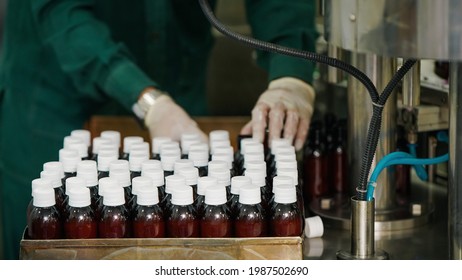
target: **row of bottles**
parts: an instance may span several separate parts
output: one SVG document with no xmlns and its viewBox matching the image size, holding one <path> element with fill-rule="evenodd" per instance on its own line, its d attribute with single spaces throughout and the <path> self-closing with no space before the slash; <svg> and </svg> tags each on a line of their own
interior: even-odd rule
<svg viewBox="0 0 462 280">
<path fill-rule="evenodd" d="M 28 210 L 28 235 L 34 239 L 73 238 L 171 237 L 245 237 L 301 235 L 303 226 L 303 200 L 294 148 L 284 140 L 274 142 L 269 152 L 265 154 L 263 145 L 251 139 L 243 139 L 240 144 L 241 149 L 235 154 L 229 140 L 228 131 L 211 131 L 209 143 L 200 143 L 195 135 L 183 135 L 180 143 L 164 138 L 153 138 L 151 151 L 148 143 L 140 137 L 125 137 L 121 148 L 120 134 L 115 131 L 105 131 L 90 144 L 89 134 L 81 130 L 65 138 L 63 148 L 59 152 L 59 162 L 46 162 L 40 178 L 32 182 L 32 200 Z"/>
</svg>

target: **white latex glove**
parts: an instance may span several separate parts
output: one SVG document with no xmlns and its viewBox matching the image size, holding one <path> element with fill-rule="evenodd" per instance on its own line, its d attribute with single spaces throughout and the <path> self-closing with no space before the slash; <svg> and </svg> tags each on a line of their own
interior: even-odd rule
<svg viewBox="0 0 462 280">
<path fill-rule="evenodd" d="M 314 89 L 307 83 L 299 79 L 289 77 L 285 77 L 273 81 L 269 84 L 268 88 L 259 98 L 252 112 L 252 120 L 242 128 L 241 133 L 247 135 L 252 134 L 254 138 L 263 143 L 265 135 L 265 130 L 268 129 L 269 133 L 269 145 L 273 139 L 281 138 L 281 137 L 289 139 L 294 145 L 297 151 L 303 147 L 307 136 L 310 123 L 313 112 L 313 108 L 315 97 Z"/>
<path fill-rule="evenodd" d="M 175 141 L 180 141 L 182 133 L 193 133 L 199 135 L 202 142 L 207 143 L 208 139 L 205 133 L 201 131 L 196 122 L 177 104 L 167 95 L 163 95 L 156 99 L 155 104 L 150 107 L 145 118 L 145 124 L 149 130 L 151 138 L 160 136 L 165 137 L 169 137 Z"/>
</svg>

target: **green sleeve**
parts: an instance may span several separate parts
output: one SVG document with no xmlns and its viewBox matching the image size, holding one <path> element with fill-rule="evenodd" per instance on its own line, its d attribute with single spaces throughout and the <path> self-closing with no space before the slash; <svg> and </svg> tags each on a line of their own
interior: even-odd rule
<svg viewBox="0 0 462 280">
<path fill-rule="evenodd" d="M 143 89 L 148 86 L 157 86 L 140 68 L 135 65 L 124 45 L 113 41 L 107 26 L 93 15 L 94 0 L 33 0 L 31 8 L 41 41 L 44 43 L 45 47 L 49 46 L 55 54 L 62 70 L 67 73 L 72 82 L 80 93 L 99 99 L 106 96 L 116 99 L 127 109 L 131 111 L 131 107 Z"/>
<path fill-rule="evenodd" d="M 314 1 L 308 0 L 246 0 L 246 7 L 248 20 L 252 28 L 252 32 L 254 37 L 260 40 L 279 44 L 287 47 L 314 52 L 315 50 L 316 31 L 314 17 L 315 9 L 315 5 Z M 288 76 L 298 78 L 310 83 L 312 82 L 312 76 L 315 63 L 303 59 L 290 57 L 283 55 L 258 51 L 257 54 L 257 64 L 268 71 L 270 81 L 281 77 Z"/>
</svg>

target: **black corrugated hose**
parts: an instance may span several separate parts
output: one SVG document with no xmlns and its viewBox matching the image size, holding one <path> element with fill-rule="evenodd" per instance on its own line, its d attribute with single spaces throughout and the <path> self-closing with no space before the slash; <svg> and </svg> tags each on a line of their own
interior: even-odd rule
<svg viewBox="0 0 462 280">
<path fill-rule="evenodd" d="M 328 65 L 342 70 L 351 75 L 362 83 L 367 90 L 374 105 L 373 113 L 368 132 L 366 148 L 363 159 L 358 187 L 356 197 L 360 200 L 366 200 L 365 194 L 369 173 L 379 138 L 383 107 L 390 94 L 403 77 L 414 64 L 415 60 L 406 61 L 403 65 L 393 77 L 380 96 L 376 88 L 367 75 L 355 67 L 340 60 L 326 56 L 314 53 L 281 46 L 268 42 L 261 41 L 238 34 L 230 30 L 219 21 L 215 16 L 207 0 L 198 0 L 202 10 L 209 22 L 221 33 L 230 38 L 253 48 L 261 50 L 300 58 Z"/>
</svg>

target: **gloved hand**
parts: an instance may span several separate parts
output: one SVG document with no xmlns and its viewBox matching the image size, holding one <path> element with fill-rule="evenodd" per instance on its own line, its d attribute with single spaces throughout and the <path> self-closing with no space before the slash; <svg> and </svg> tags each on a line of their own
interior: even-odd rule
<svg viewBox="0 0 462 280">
<path fill-rule="evenodd" d="M 177 104 L 167 95 L 163 95 L 156 99 L 156 102 L 149 108 L 144 121 L 149 130 L 151 137 L 159 137 L 157 136 L 169 137 L 175 141 L 180 141 L 182 133 L 193 133 L 200 136 L 201 141 L 208 143 L 208 139 L 205 133 L 201 131 L 196 122 Z"/>
<path fill-rule="evenodd" d="M 252 134 L 254 138 L 263 143 L 265 135 L 265 131 L 268 127 L 269 133 L 269 145 L 272 140 L 283 137 L 289 139 L 294 145 L 297 151 L 303 147 L 307 136 L 311 118 L 313 113 L 313 108 L 315 97 L 314 89 L 309 85 L 303 81 L 295 78 L 285 77 L 273 81 L 269 84 L 268 88 L 259 98 L 252 112 L 252 120 L 242 128 L 241 133 L 247 135 Z"/>
</svg>

